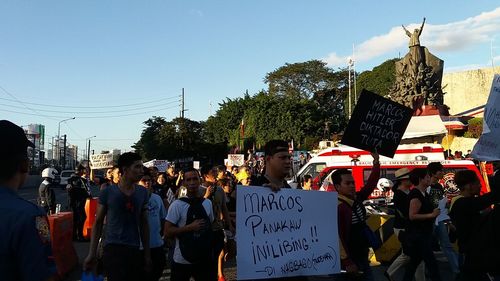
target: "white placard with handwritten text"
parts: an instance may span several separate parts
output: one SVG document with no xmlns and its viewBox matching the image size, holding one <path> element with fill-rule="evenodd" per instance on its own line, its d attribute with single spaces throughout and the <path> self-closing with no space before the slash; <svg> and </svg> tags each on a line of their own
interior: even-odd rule
<svg viewBox="0 0 500 281">
<path fill-rule="evenodd" d="M 266 187 L 237 186 L 237 280 L 333 274 L 340 272 L 338 232 L 337 219 L 337 193 L 331 192 L 308 191 L 292 189 L 282 189 L 276 194 Z"/>
<path fill-rule="evenodd" d="M 496 74 L 494 77 L 489 97 L 485 107 L 483 125 L 483 131 L 478 141 L 475 145 L 472 152 L 472 157 L 479 160 L 486 161 L 495 161 L 500 160 L 500 145 L 498 141 L 500 134 L 500 75 Z"/>
</svg>

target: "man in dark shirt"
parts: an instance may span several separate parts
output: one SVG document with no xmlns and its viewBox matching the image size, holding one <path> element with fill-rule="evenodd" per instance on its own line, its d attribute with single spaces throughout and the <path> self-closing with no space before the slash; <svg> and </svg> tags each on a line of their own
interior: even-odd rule
<svg viewBox="0 0 500 281">
<path fill-rule="evenodd" d="M 451 220 L 447 215 L 447 208 L 440 209 L 442 215 L 435 220 L 433 237 L 434 241 L 439 241 L 439 246 L 445 255 L 454 274 L 459 274 L 458 255 L 450 242 L 448 232 L 448 224 Z M 430 198 L 434 208 L 439 208 L 439 202 L 442 200 L 446 200 L 446 193 L 444 187 L 438 182 L 444 177 L 443 165 L 439 162 L 433 162 L 428 164 L 427 169 L 431 179 L 430 185 L 427 189 L 427 192 Z"/>
<path fill-rule="evenodd" d="M 86 200 L 91 197 L 90 193 L 90 189 L 87 177 L 87 167 L 79 164 L 74 173 L 68 181 L 67 187 L 70 206 L 73 212 L 73 240 L 84 241 L 83 232 L 84 225 L 86 218 L 85 208 Z"/>
<path fill-rule="evenodd" d="M 496 175 L 491 182 L 491 192 L 484 194 L 480 196 L 481 185 L 479 180 L 474 172 L 470 170 L 465 170 L 455 173 L 455 182 L 461 191 L 460 195 L 453 198 L 450 208 L 450 216 L 456 229 L 456 233 L 458 240 L 459 251 L 462 259 L 461 268 L 461 280 L 488 280 L 486 273 L 491 273 L 495 275 L 499 275 L 500 265 L 500 260 L 497 255 L 500 250 L 498 239 L 500 220 L 500 213 L 498 208 L 491 210 L 490 205 L 500 203 L 500 175 Z"/>
<path fill-rule="evenodd" d="M 252 185 L 259 186 L 265 186 L 270 187 L 274 191 L 278 191 L 282 188 L 291 188 L 288 184 L 285 179 L 289 174 L 291 167 L 291 156 L 288 151 L 288 143 L 283 140 L 271 140 L 266 143 L 264 148 L 265 152 L 265 169 L 264 174 L 258 177 L 253 181 L 252 180 Z"/>
<path fill-rule="evenodd" d="M 438 208 L 439 202 L 445 195 L 445 191 L 443 187 L 439 182 L 444 176 L 443 167 L 440 162 L 432 162 L 427 165 L 427 169 L 429 174 L 431 178 L 431 182 L 429 187 L 427 191 L 432 202 L 434 208 Z"/>
<path fill-rule="evenodd" d="M 269 187 L 272 191 L 277 192 L 282 188 L 292 188 L 288 184 L 285 179 L 289 174 L 291 166 L 291 156 L 288 150 L 288 143 L 283 140 L 271 140 L 266 143 L 264 147 L 265 157 L 265 169 L 264 174 L 256 178 L 252 183 L 252 185 Z M 264 280 L 276 280 L 299 281 L 303 281 L 307 280 L 307 277 L 301 276 L 295 277 L 287 277 L 268 279 Z"/>
<path fill-rule="evenodd" d="M 0 164 L 0 279 L 4 281 L 20 281 L 24 280 L 41 281 L 54 280 L 56 269 L 51 250 L 50 235 L 46 212 L 36 205 L 21 198 L 17 193 L 18 189 L 23 186 L 29 171 L 29 161 L 27 153 L 27 147 L 34 148 L 34 144 L 28 140 L 22 128 L 6 120 L 0 120 L 0 154 L 2 158 Z"/>
<path fill-rule="evenodd" d="M 378 153 L 372 153 L 373 161 L 373 167 L 369 177 L 364 187 L 358 192 L 356 192 L 354 179 L 351 171 L 344 169 L 338 169 L 331 176 L 332 182 L 338 194 L 339 203 L 338 208 L 338 221 L 340 245 L 341 268 L 345 270 L 350 276 L 354 278 L 360 274 L 361 280 L 374 280 L 373 274 L 368 259 L 369 242 L 367 237 L 365 236 L 364 231 L 367 226 L 365 222 L 367 217 L 363 201 L 366 200 L 375 188 L 380 176 L 380 166 Z"/>
</svg>

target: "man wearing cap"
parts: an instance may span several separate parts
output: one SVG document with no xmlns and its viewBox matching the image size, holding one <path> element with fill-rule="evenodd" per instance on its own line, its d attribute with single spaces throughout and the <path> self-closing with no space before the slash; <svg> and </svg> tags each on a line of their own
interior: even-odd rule
<svg viewBox="0 0 500 281">
<path fill-rule="evenodd" d="M 259 186 L 265 186 L 269 187 L 274 191 L 278 191 L 282 188 L 291 188 L 288 184 L 285 179 L 288 175 L 290 171 L 291 167 L 291 156 L 288 150 L 288 143 L 283 140 L 271 140 L 266 143 L 264 147 L 265 153 L 265 168 L 264 175 L 257 177 L 255 181 L 252 182 L 252 185 Z"/>
<path fill-rule="evenodd" d="M 395 175 L 396 179 L 393 188 L 394 195 L 393 198 L 394 207 L 396 212 L 394 222 L 394 232 L 399 241 L 403 244 L 405 236 L 405 231 L 408 222 L 409 202 L 409 197 L 408 197 L 412 184 L 409 178 L 410 171 L 407 167 L 396 170 Z M 410 257 L 404 253 L 404 247 L 401 253 L 388 268 L 384 274 L 388 280 L 392 280 L 397 271 L 402 268 L 410 261 Z M 425 268 L 422 262 L 417 269 L 415 277 L 417 281 L 425 281 Z"/>
<path fill-rule="evenodd" d="M 2 158 L 0 164 L 0 279 L 5 281 L 34 280 L 53 280 L 56 270 L 51 251 L 50 234 L 46 212 L 34 204 L 22 199 L 16 192 L 24 183 L 29 171 L 29 160 L 27 154 L 27 147 L 34 148 L 34 144 L 28 140 L 22 128 L 6 120 L 0 120 L 0 154 Z"/>
<path fill-rule="evenodd" d="M 288 175 L 291 167 L 291 156 L 288 150 L 288 142 L 281 140 L 270 140 L 264 145 L 265 159 L 265 170 L 263 175 L 257 177 L 255 181 L 252 181 L 252 185 L 269 187 L 272 191 L 276 192 L 283 188 L 292 188 L 288 184 L 285 179 Z M 307 280 L 307 277 L 303 276 L 298 276 L 296 277 L 288 277 L 269 279 L 265 280 L 279 280 L 300 281 Z"/>
</svg>

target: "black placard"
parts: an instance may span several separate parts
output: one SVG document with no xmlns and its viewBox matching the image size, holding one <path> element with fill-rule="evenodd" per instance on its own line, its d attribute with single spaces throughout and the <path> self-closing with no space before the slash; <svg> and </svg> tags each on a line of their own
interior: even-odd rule
<svg viewBox="0 0 500 281">
<path fill-rule="evenodd" d="M 413 110 L 400 104 L 385 98 L 367 90 L 363 89 L 340 143 L 372 152 L 376 149 L 379 154 L 392 158 L 410 121 Z"/>
</svg>

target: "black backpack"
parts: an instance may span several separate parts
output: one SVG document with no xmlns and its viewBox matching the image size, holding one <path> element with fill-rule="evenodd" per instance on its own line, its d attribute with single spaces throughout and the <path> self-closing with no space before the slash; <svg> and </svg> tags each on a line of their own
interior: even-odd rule
<svg viewBox="0 0 500 281">
<path fill-rule="evenodd" d="M 202 219 L 205 220 L 205 228 L 201 230 L 193 232 L 190 232 L 179 235 L 179 246 L 182 256 L 189 262 L 195 264 L 212 260 L 213 256 L 213 246 L 212 241 L 213 235 L 211 226 L 211 222 L 202 204 L 205 199 L 203 198 L 186 198 L 184 197 L 179 199 L 189 204 L 187 215 L 186 224 L 187 225 L 198 219 Z"/>
</svg>

